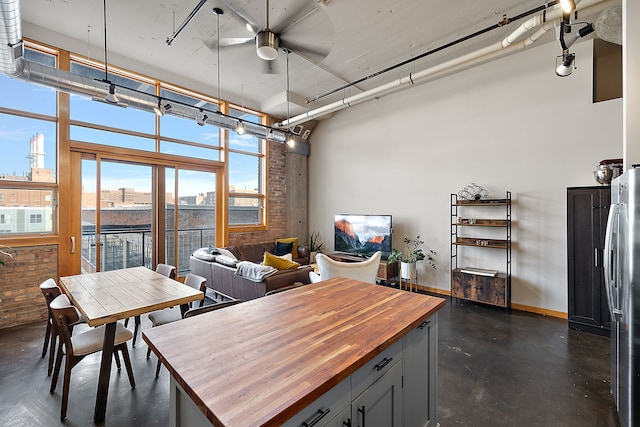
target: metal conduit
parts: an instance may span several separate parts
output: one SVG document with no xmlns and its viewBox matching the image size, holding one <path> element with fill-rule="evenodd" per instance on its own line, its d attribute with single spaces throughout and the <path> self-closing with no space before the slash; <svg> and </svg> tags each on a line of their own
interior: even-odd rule
<svg viewBox="0 0 640 427">
<path fill-rule="evenodd" d="M 52 88 L 64 92 L 90 97 L 99 101 L 104 99 L 108 92 L 108 85 L 103 82 L 62 70 L 25 60 L 22 56 L 22 43 L 20 5 L 20 0 L 0 0 L 0 73 L 24 81 Z M 234 129 L 240 120 L 215 111 L 208 111 L 189 105 L 170 100 L 163 99 L 163 102 L 171 103 L 172 108 L 165 114 L 195 120 L 199 114 L 206 113 L 208 117 L 206 123 L 229 129 Z M 160 99 L 156 96 L 117 85 L 117 94 L 120 101 L 119 105 L 125 106 L 146 111 L 153 111 L 158 105 Z M 246 133 L 252 136 L 277 142 L 284 143 L 288 135 L 286 131 L 271 128 L 252 122 L 242 121 L 245 128 Z"/>
<path fill-rule="evenodd" d="M 366 91 L 334 102 L 279 122 L 275 126 L 281 128 L 287 128 L 311 120 L 316 119 L 351 106 L 393 93 L 411 86 L 424 83 L 460 69 L 469 67 L 478 63 L 504 55 L 513 51 L 525 48 L 537 40 L 540 36 L 553 27 L 548 21 L 559 21 L 562 17 L 562 10 L 558 7 L 550 10 L 545 10 L 521 24 L 517 29 L 501 41 L 446 62 L 406 76 Z M 583 0 L 576 5 L 576 10 L 585 10 L 591 12 L 597 12 L 617 2 L 613 0 Z M 518 41 L 518 38 L 535 28 L 542 25 L 543 27 L 527 39 Z"/>
</svg>

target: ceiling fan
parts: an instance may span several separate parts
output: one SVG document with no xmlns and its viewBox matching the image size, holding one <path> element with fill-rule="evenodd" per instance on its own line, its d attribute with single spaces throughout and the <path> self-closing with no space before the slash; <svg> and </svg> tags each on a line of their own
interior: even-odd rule
<svg viewBox="0 0 640 427">
<path fill-rule="evenodd" d="M 310 35 L 308 31 L 293 29 L 300 23 L 314 15 L 320 16 L 318 3 L 312 9 L 308 8 L 308 2 L 299 2 L 302 6 L 283 18 L 274 26 L 270 21 L 270 13 L 269 0 L 265 0 L 265 27 L 261 26 L 245 12 L 237 8 L 227 0 L 218 0 L 223 4 L 237 17 L 243 22 L 248 30 L 254 33 L 254 37 L 220 39 L 220 47 L 226 47 L 242 45 L 246 45 L 255 41 L 255 51 L 258 57 L 265 62 L 267 72 L 274 72 L 271 63 L 277 58 L 279 49 L 287 49 L 301 57 L 315 63 L 319 62 L 325 58 L 331 50 L 330 46 L 326 41 L 330 39 L 332 45 L 332 27 L 329 22 L 316 27 L 331 28 L 331 34 Z"/>
</svg>

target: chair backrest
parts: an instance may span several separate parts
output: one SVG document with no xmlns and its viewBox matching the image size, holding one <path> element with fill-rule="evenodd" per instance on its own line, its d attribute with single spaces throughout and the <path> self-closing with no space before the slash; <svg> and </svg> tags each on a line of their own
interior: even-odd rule
<svg viewBox="0 0 640 427">
<path fill-rule="evenodd" d="M 318 254 L 316 260 L 320 273 L 320 280 L 327 280 L 336 277 L 343 277 L 362 281 L 375 284 L 381 256 L 381 252 L 378 251 L 365 261 L 359 262 L 342 262 L 334 260 L 323 254 Z"/>
<path fill-rule="evenodd" d="M 184 313 L 183 318 L 186 318 L 213 311 L 230 306 L 243 302 L 240 300 L 233 300 L 231 301 L 226 301 L 201 307 L 193 308 L 188 310 Z"/>
<path fill-rule="evenodd" d="M 193 288 L 200 291 L 205 292 L 206 290 L 206 278 L 189 272 L 185 278 L 184 284 Z"/>
<path fill-rule="evenodd" d="M 176 269 L 174 266 L 162 263 L 159 263 L 157 266 L 155 271 L 163 275 L 172 279 L 176 279 Z"/>
<path fill-rule="evenodd" d="M 50 303 L 57 297 L 62 294 L 61 290 L 53 279 L 49 278 L 40 284 L 40 288 L 46 300 L 48 309 L 49 309 Z M 50 314 L 50 309 L 49 312 Z"/>
<path fill-rule="evenodd" d="M 61 294 L 50 303 L 50 308 L 54 323 L 54 327 L 56 327 L 58 332 L 66 346 L 66 350 L 69 354 L 73 354 L 73 350 L 69 325 L 76 323 L 80 319 L 79 314 L 75 306 L 73 306 L 68 298 L 66 294 Z"/>
</svg>

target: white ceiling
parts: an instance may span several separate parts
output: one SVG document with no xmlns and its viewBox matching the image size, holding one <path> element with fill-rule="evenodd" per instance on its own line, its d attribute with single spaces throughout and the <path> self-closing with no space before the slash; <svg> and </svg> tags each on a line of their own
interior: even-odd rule
<svg viewBox="0 0 640 427">
<path fill-rule="evenodd" d="M 285 55 L 281 52 L 272 67 L 276 73 L 265 73 L 264 62 L 256 56 L 254 42 L 226 47 L 232 38 L 249 38 L 253 36 L 239 16 L 244 16 L 261 26 L 265 25 L 265 2 L 256 0 L 208 0 L 192 20 L 176 38 L 171 47 L 166 46 L 165 41 L 197 5 L 199 0 L 107 0 L 107 36 L 109 63 L 120 66 L 112 58 L 124 58 L 181 78 L 213 96 L 217 95 L 217 17 L 211 12 L 215 6 L 224 10 L 220 20 L 220 91 L 227 100 L 266 112 L 280 118 L 297 114 L 390 81 L 395 77 L 403 76 L 502 39 L 520 24 L 521 20 L 409 64 L 307 105 L 303 101 L 325 93 L 499 22 L 505 14 L 510 18 L 546 3 L 542 0 L 270 0 L 270 29 L 281 34 L 293 51 L 306 55 L 308 60 L 295 53 L 289 55 L 290 104 L 287 112 Z M 104 60 L 103 0 L 22 0 L 21 12 L 25 37 L 33 37 L 41 41 L 74 39 L 75 43 L 64 46 L 64 41 L 57 41 L 56 45 L 99 60 Z"/>
</svg>

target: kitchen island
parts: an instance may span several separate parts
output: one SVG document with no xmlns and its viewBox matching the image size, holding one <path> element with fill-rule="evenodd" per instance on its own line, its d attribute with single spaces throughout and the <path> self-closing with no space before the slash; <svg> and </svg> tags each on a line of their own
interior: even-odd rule
<svg viewBox="0 0 640 427">
<path fill-rule="evenodd" d="M 171 425 L 258 426 L 301 425 L 340 425 L 367 417 L 367 426 L 418 425 L 436 426 L 437 312 L 446 302 L 442 299 L 342 278 L 336 278 L 247 302 L 144 331 L 143 338 L 169 371 L 171 378 Z"/>
</svg>

